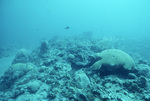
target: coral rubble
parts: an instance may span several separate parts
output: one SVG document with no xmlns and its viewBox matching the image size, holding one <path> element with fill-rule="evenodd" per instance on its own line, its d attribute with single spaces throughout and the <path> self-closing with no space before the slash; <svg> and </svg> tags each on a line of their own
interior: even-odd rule
<svg viewBox="0 0 150 101">
<path fill-rule="evenodd" d="M 113 47 L 111 45 L 103 44 L 108 42 L 106 39 L 104 43 L 102 40 L 98 40 L 75 38 L 65 38 L 67 39 L 52 41 L 53 40 L 46 41 L 42 41 L 41 45 L 36 49 L 29 53 L 24 50 L 19 51 L 10 67 L 0 79 L 0 100 L 3 101 L 138 101 L 150 101 L 150 86 L 149 82 L 150 74 L 150 67 L 145 64 L 134 63 L 131 57 L 126 53 L 122 51 L 113 49 L 114 50 L 105 50 Z M 100 69 L 102 64 L 104 69 L 105 68 L 118 68 L 118 66 L 122 66 L 129 73 L 122 73 L 125 71 L 108 70 Z M 99 69 L 95 69 L 89 68 L 96 64 L 100 60 Z M 102 52 L 101 57 L 97 56 L 97 52 Z M 112 42 L 114 48 L 119 48 L 116 44 Z M 113 64 L 109 63 L 113 61 Z M 110 65 L 103 65 L 103 64 L 108 64 Z M 108 53 L 104 53 L 107 51 Z"/>
</svg>

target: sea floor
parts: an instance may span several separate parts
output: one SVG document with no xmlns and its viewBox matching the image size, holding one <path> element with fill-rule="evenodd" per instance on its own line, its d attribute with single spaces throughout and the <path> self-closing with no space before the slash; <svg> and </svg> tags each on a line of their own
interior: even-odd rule
<svg viewBox="0 0 150 101">
<path fill-rule="evenodd" d="M 119 39 L 106 39 L 108 38 L 95 40 L 76 37 L 74 38 L 67 38 L 59 40 L 54 40 L 54 39 L 42 41 L 37 48 L 33 49 L 31 52 L 26 49 L 21 49 L 14 55 L 7 57 L 2 57 L 0 60 L 1 64 L 0 65 L 1 70 L 0 73 L 0 101 L 150 101 L 150 68 L 149 64 L 144 60 L 138 56 L 131 52 L 122 53 L 114 53 L 116 54 L 109 53 L 102 56 L 99 54 L 102 52 L 109 49 L 120 49 L 124 51 L 123 45 L 117 42 Z M 111 62 L 110 55 L 112 55 L 112 58 L 118 60 L 117 62 L 115 61 Z M 96 66 L 98 68 L 92 68 Z M 108 59 L 105 57 L 109 57 Z M 123 65 L 126 64 L 126 66 Z"/>
<path fill-rule="evenodd" d="M 13 60 L 15 57 L 15 55 L 11 56 L 5 57 L 0 58 L 0 77 L 4 75 L 4 72 L 8 70 L 8 69 L 11 65 Z"/>
</svg>

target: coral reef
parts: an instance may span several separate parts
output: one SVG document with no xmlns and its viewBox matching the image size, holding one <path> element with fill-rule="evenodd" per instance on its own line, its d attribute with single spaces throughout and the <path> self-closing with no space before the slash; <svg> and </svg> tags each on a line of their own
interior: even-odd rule
<svg viewBox="0 0 150 101">
<path fill-rule="evenodd" d="M 65 38 L 65 39 L 53 41 L 55 40 L 51 40 L 42 42 L 39 46 L 30 53 L 27 54 L 23 52 L 19 53 L 15 58 L 13 63 L 10 67 L 0 79 L 0 100 L 3 101 L 149 101 L 150 97 L 150 83 L 149 85 L 150 79 L 150 67 L 146 64 L 136 62 L 135 66 L 131 57 L 126 53 L 122 51 L 114 49 L 112 50 L 110 44 L 102 47 L 100 47 L 102 40 L 98 40 L 75 38 Z M 101 71 L 102 67 L 120 68 L 121 67 L 126 70 L 131 72 L 129 72 L 125 76 L 123 72 L 119 71 L 120 75 L 116 75 L 117 72 L 113 73 L 108 73 L 108 71 L 102 70 Z M 100 69 L 94 69 L 90 68 L 96 61 L 101 61 L 99 66 L 101 65 Z M 102 52 L 97 55 L 94 54 L 98 52 Z M 133 60 L 137 61 L 135 57 L 133 56 Z M 115 57 L 115 61 L 111 59 Z M 110 48 L 111 50 L 105 50 Z M 103 65 L 107 63 L 107 66 Z M 114 47 L 115 45 L 112 47 L 117 48 L 119 47 Z M 106 43 L 106 39 L 104 43 Z"/>
<path fill-rule="evenodd" d="M 28 58 L 29 53 L 26 49 L 23 49 L 19 50 L 15 57 L 15 58 L 12 63 L 12 64 L 19 63 L 27 63 L 29 59 Z"/>
<path fill-rule="evenodd" d="M 102 66 L 103 65 L 108 65 L 112 67 L 122 67 L 127 70 L 131 70 L 132 68 L 133 66 L 134 68 L 134 62 L 133 60 L 128 54 L 121 50 L 117 49 L 108 49 L 101 52 L 102 53 L 97 54 L 97 57 L 101 58 L 100 59 L 100 60 L 93 64 L 92 67 L 92 68 L 96 69 L 100 69 Z"/>
</svg>

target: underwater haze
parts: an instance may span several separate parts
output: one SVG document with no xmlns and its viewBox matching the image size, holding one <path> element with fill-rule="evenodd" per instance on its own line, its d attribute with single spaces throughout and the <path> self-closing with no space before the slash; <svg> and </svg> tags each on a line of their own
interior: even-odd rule
<svg viewBox="0 0 150 101">
<path fill-rule="evenodd" d="M 150 52 L 149 54 L 150 46 L 150 0 L 0 0 L 0 101 L 150 101 Z"/>
<path fill-rule="evenodd" d="M 0 36 L 1 44 L 12 43 L 23 45 L 29 45 L 37 42 L 43 39 L 48 39 L 55 35 L 62 36 L 68 36 L 77 35 L 87 31 L 92 31 L 94 35 L 99 37 L 102 36 L 115 36 L 131 38 L 138 39 L 146 38 L 150 36 L 150 6 L 149 7 L 150 1 L 148 0 L 93 0 L 0 0 Z M 65 29 L 69 25 L 69 29 Z"/>
</svg>

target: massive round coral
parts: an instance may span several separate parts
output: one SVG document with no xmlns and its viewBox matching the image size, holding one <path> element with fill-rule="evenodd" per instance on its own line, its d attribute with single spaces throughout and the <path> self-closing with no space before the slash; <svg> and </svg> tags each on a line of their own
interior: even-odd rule
<svg viewBox="0 0 150 101">
<path fill-rule="evenodd" d="M 92 65 L 92 68 L 96 70 L 101 68 L 102 66 L 107 65 L 111 67 L 117 67 L 115 68 L 122 67 L 127 70 L 131 70 L 132 68 L 133 66 L 134 68 L 134 61 L 131 57 L 130 55 L 129 55 L 125 52 L 121 50 L 117 49 L 109 49 L 102 51 L 103 52 L 97 54 L 98 57 L 100 57 L 100 60 L 96 62 Z"/>
</svg>

